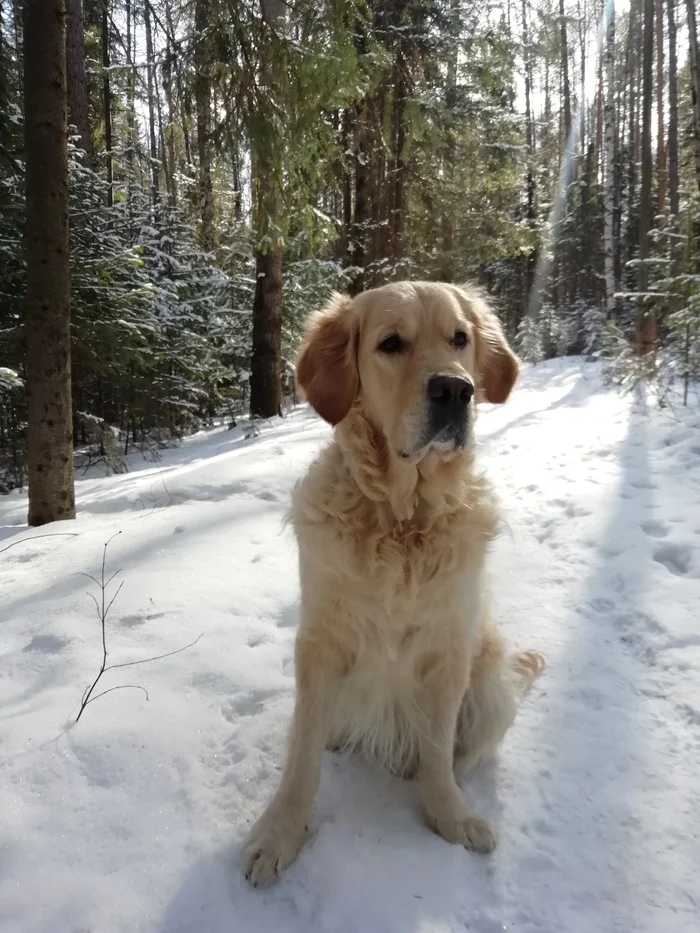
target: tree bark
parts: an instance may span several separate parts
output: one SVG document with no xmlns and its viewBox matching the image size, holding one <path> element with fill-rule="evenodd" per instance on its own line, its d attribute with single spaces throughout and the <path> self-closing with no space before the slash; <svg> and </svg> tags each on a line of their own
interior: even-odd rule
<svg viewBox="0 0 700 933">
<path fill-rule="evenodd" d="M 636 197 L 638 181 L 638 161 L 637 144 L 639 113 L 640 109 L 637 91 L 637 79 L 640 37 L 639 30 L 638 0 L 631 0 L 629 17 L 628 58 L 626 73 L 626 85 L 628 89 L 628 127 L 626 176 L 625 182 L 626 192 L 626 212 L 627 218 L 625 236 L 625 259 L 630 258 L 638 243 L 638 214 Z M 628 288 L 634 288 L 638 277 L 630 269 L 624 277 Z"/>
<path fill-rule="evenodd" d="M 68 238 L 67 91 L 66 80 L 66 0 L 31 0 L 25 7 L 24 38 L 25 134 L 27 221 L 27 341 L 29 525 L 34 526 L 75 517 L 71 400 L 70 289 Z"/>
<path fill-rule="evenodd" d="M 652 180 L 653 166 L 651 142 L 653 83 L 654 21 L 654 8 L 655 0 L 644 0 L 644 14 L 642 56 L 642 156 L 641 179 L 639 235 L 639 293 L 636 327 L 636 350 L 639 355 L 644 355 L 654 352 L 656 344 L 656 319 L 654 310 L 649 306 L 646 298 L 649 280 L 647 262 L 650 250 L 649 235 L 652 217 Z"/>
<path fill-rule="evenodd" d="M 697 22 L 695 5 L 697 0 L 687 0 L 689 44 L 689 59 L 693 112 L 693 145 L 696 179 L 700 191 L 700 53 L 698 47 Z"/>
<path fill-rule="evenodd" d="M 127 77 L 126 82 L 127 133 L 126 148 L 127 183 L 128 220 L 129 242 L 133 242 L 133 197 L 134 175 L 134 159 L 136 140 L 135 95 L 135 83 L 136 79 L 133 56 L 133 49 L 135 42 L 135 0 L 125 0 Z"/>
<path fill-rule="evenodd" d="M 564 145 L 566 146 L 572 123 L 568 52 L 568 48 L 566 22 L 566 18 L 564 4 L 564 0 L 559 0 L 559 9 L 560 29 L 562 62 L 564 121 L 564 134 L 565 138 Z"/>
<path fill-rule="evenodd" d="M 606 315 L 609 320 L 613 318 L 615 311 L 615 293 L 616 289 L 615 276 L 614 216 L 615 202 L 615 85 L 614 76 L 615 40 L 615 15 L 614 4 L 611 0 L 606 33 L 605 60 L 607 89 L 605 104 L 605 164 L 604 187 L 604 264 Z"/>
<path fill-rule="evenodd" d="M 23 36 L 24 4 L 25 0 L 13 0 L 12 5 L 14 41 L 14 49 L 17 66 L 18 94 L 20 98 L 24 97 L 23 79 L 24 71 L 24 41 Z"/>
<path fill-rule="evenodd" d="M 525 75 L 526 141 L 528 156 L 528 164 L 526 186 L 527 207 L 526 212 L 527 219 L 532 222 L 535 218 L 535 209 L 534 205 L 535 197 L 534 155 L 535 149 L 534 121 L 531 101 L 532 91 L 532 65 L 530 51 L 530 45 L 527 15 L 527 0 L 522 0 L 522 36 L 524 67 Z"/>
<path fill-rule="evenodd" d="M 94 168 L 94 147 L 91 134 L 89 118 L 89 98 L 85 62 L 84 21 L 82 0 L 67 0 L 66 45 L 67 77 L 68 111 L 68 122 L 76 126 L 80 141 L 80 146 L 85 152 L 82 163 L 90 168 Z"/>
<path fill-rule="evenodd" d="M 264 134 L 253 141 L 255 216 L 257 243 L 255 252 L 256 264 L 256 286 L 253 307 L 253 326 L 250 389 L 250 415 L 268 418 L 280 414 L 280 399 L 283 247 L 279 231 L 281 193 L 279 187 L 277 167 L 274 160 L 275 135 L 274 124 L 266 126 Z M 285 0 L 262 0 L 262 10 L 267 29 L 274 33 L 284 28 L 286 13 Z M 279 80 L 277 73 L 278 67 L 273 57 L 275 44 L 268 37 L 267 60 L 264 64 L 262 78 L 270 94 L 276 92 Z"/>
<path fill-rule="evenodd" d="M 271 417 L 280 414 L 280 387 L 283 248 L 279 245 L 264 252 L 256 252 L 256 284 L 253 309 L 253 331 L 252 340 L 253 350 L 250 386 L 250 407 L 252 416 Z"/>
<path fill-rule="evenodd" d="M 175 130 L 175 110 L 173 94 L 173 64 L 176 59 L 175 51 L 171 46 L 171 35 L 168 34 L 166 48 L 166 66 L 163 70 L 163 81 L 164 91 L 167 107 L 167 126 L 164 132 L 165 138 L 163 142 L 164 152 L 167 152 L 167 173 L 169 192 L 172 208 L 176 207 L 178 199 L 178 191 L 176 175 Z M 169 7 L 168 9 L 168 21 L 171 21 Z"/>
<path fill-rule="evenodd" d="M 103 0 L 102 13 L 102 48 L 103 80 L 103 98 L 105 133 L 106 164 L 107 172 L 107 201 L 110 208 L 113 203 L 113 165 L 111 103 L 110 76 L 110 38 L 108 0 Z"/>
<path fill-rule="evenodd" d="M 207 40 L 207 33 L 211 12 L 209 0 L 196 0 L 195 13 L 195 49 L 194 56 L 195 74 L 194 81 L 198 162 L 198 185 L 200 216 L 200 243 L 203 250 L 208 252 L 214 249 L 215 243 L 213 190 L 211 167 L 211 71 L 209 57 L 209 44 Z"/>
<path fill-rule="evenodd" d="M 407 139 L 406 126 L 406 101 L 408 93 L 408 86 L 404 56 L 400 49 L 397 53 L 393 91 L 392 119 L 394 126 L 393 178 L 391 205 L 391 242 L 392 278 L 400 278 L 402 265 L 405 254 L 404 232 L 405 228 L 407 185 L 406 143 Z"/>
<path fill-rule="evenodd" d="M 456 136 L 455 129 L 457 94 L 457 77 L 460 31 L 460 0 L 450 0 L 449 13 L 446 29 L 449 43 L 445 87 L 445 140 L 442 158 L 445 190 L 442 195 L 443 205 L 440 229 L 441 246 L 438 270 L 440 281 L 453 282 L 455 277 L 454 260 L 454 226 L 455 206 L 453 197 L 456 154 Z M 433 216 L 432 204 L 428 209 L 428 214 Z"/>
<path fill-rule="evenodd" d="M 664 114 L 664 46 L 663 11 L 663 0 L 656 0 L 656 33 L 657 55 L 657 160 L 658 182 L 658 212 L 663 213 L 665 205 L 666 169 Z"/>
<path fill-rule="evenodd" d="M 349 264 L 360 270 L 355 276 L 350 284 L 349 291 L 353 297 L 363 291 L 365 286 L 365 269 L 368 235 L 367 227 L 369 219 L 369 164 L 370 152 L 368 142 L 368 128 L 369 110 L 368 101 L 366 98 L 355 103 L 353 116 L 354 130 L 353 148 L 354 158 L 354 203 L 353 218 L 350 233 Z M 355 21 L 354 43 L 358 57 L 367 54 L 367 39 L 362 23 Z"/>
<path fill-rule="evenodd" d="M 669 206 L 671 215 L 679 215 L 679 179 L 678 156 L 678 91 L 677 58 L 677 30 L 675 16 L 675 0 L 667 0 L 668 30 L 669 60 L 669 92 L 668 143 L 668 170 Z"/>
<path fill-rule="evenodd" d="M 151 186 L 152 204 L 156 207 L 159 197 L 159 167 L 156 131 L 155 78 L 155 68 L 151 18 L 151 9 L 148 0 L 145 1 L 144 8 L 144 15 L 146 38 L 147 74 L 148 113 L 150 152 Z"/>
<path fill-rule="evenodd" d="M 340 119 L 342 123 L 341 135 L 343 151 L 341 166 L 342 188 L 342 233 L 340 237 L 340 259 L 344 266 L 349 265 L 351 260 L 352 204 L 352 187 L 353 181 L 351 155 L 355 130 L 354 123 L 354 111 L 352 106 L 347 106 L 342 112 Z"/>
<path fill-rule="evenodd" d="M 563 192 L 564 208 L 562 223 L 565 232 L 573 199 L 572 185 L 574 164 L 574 140 L 572 130 L 572 119 L 567 29 L 564 0 L 559 0 L 559 19 L 561 50 L 561 68 L 563 96 L 562 131 L 562 150 L 565 169 L 564 174 L 566 187 Z M 572 304 L 576 296 L 576 258 L 571 247 L 566 241 L 558 243 L 560 256 L 557 280 L 557 310 L 562 310 L 568 305 Z M 550 358 L 556 354 L 553 345 L 545 357 Z M 548 324 L 548 335 L 552 331 Z"/>
<path fill-rule="evenodd" d="M 585 103 L 586 97 L 586 65 L 588 42 L 588 17 L 583 14 L 587 11 L 587 5 L 582 10 L 581 0 L 577 0 L 580 65 L 580 87 L 581 101 Z M 579 141 L 579 151 L 583 154 L 587 152 L 586 139 L 586 116 L 587 106 L 580 106 L 580 112 Z"/>
</svg>

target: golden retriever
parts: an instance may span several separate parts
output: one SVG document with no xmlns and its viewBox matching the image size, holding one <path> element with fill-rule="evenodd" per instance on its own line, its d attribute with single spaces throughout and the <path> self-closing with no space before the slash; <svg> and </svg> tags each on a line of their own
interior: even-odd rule
<svg viewBox="0 0 700 933">
<path fill-rule="evenodd" d="M 473 433 L 477 402 L 505 403 L 517 378 L 520 363 L 507 344 L 497 319 L 475 288 L 428 282 L 399 282 L 368 291 L 352 299 L 336 294 L 325 309 L 311 317 L 297 364 L 297 381 L 308 402 L 336 431 L 294 491 L 290 517 L 299 546 L 301 615 L 295 650 L 296 701 L 288 753 L 279 789 L 244 844 L 244 873 L 255 885 L 272 881 L 295 860 L 305 837 L 325 748 L 358 749 L 395 773 L 417 777 L 428 825 L 448 841 L 479 852 L 491 852 L 497 843 L 492 826 L 471 812 L 453 775 L 457 764 L 469 768 L 494 752 L 515 717 L 518 702 L 545 665 L 536 651 L 508 655 L 489 615 L 482 573 L 487 547 L 497 533 L 498 516 L 487 481 L 474 468 Z"/>
</svg>

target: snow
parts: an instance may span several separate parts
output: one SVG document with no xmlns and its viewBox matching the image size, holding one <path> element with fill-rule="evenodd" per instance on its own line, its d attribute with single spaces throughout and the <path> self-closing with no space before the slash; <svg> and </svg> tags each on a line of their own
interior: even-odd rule
<svg viewBox="0 0 700 933">
<path fill-rule="evenodd" d="M 677 933 L 700 930 L 700 810 L 697 779 L 700 758 L 700 425 L 696 413 L 662 411 L 602 386 L 597 365 L 568 360 L 528 366 L 508 405 L 483 409 L 478 426 L 480 458 L 498 493 L 506 524 L 489 563 L 498 617 L 513 646 L 542 650 L 549 665 L 522 708 L 495 763 L 466 778 L 462 787 L 479 814 L 496 822 L 501 842 L 493 856 L 474 855 L 444 842 L 421 825 L 415 784 L 386 776 L 361 760 L 326 754 L 308 845 L 275 888 L 253 890 L 242 880 L 240 841 L 277 785 L 293 697 L 293 651 L 298 595 L 294 541 L 281 524 L 291 487 L 330 432 L 303 406 L 246 440 L 243 429 L 202 432 L 154 464 L 130 457 L 127 475 L 77 477 L 79 519 L 41 529 L 25 528 L 26 498 L 17 492 L 0 500 L 0 803 L 0 933 L 303 933 L 426 933 L 507 931 Z M 125 581 L 107 617 L 107 645 L 111 664 L 160 655 L 201 639 L 179 655 L 106 673 L 99 689 L 130 683 L 148 690 L 115 690 L 90 704 L 75 725 L 80 695 L 96 674 L 101 660 L 100 626 L 87 592 L 99 593 L 84 573 L 99 576 L 104 543 L 117 532 L 107 551 L 107 573 L 122 570 L 108 591 Z M 26 538 L 60 532 L 74 537 Z"/>
</svg>

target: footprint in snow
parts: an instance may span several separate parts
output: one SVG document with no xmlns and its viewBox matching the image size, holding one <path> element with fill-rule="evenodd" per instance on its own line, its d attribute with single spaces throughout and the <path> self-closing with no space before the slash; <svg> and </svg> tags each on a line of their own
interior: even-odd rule
<svg viewBox="0 0 700 933">
<path fill-rule="evenodd" d="M 570 518 L 581 517 L 586 517 L 592 514 L 591 510 L 573 501 L 570 501 L 565 504 L 564 511 L 565 515 Z"/>
<path fill-rule="evenodd" d="M 634 655 L 647 666 L 652 667 L 656 666 L 658 651 L 668 648 L 668 635 L 667 631 L 654 616 L 643 611 L 621 613 L 614 616 L 613 621 L 614 626 L 620 633 L 620 641 L 631 650 Z"/>
<path fill-rule="evenodd" d="M 654 490 L 658 488 L 657 484 L 651 480 L 644 478 L 638 478 L 630 481 L 629 485 L 636 489 L 643 490 Z"/>
<path fill-rule="evenodd" d="M 222 715 L 228 722 L 235 722 L 242 717 L 257 715 L 264 707 L 267 701 L 281 693 L 279 689 L 256 689 L 246 692 L 242 692 L 220 707 Z"/>
<path fill-rule="evenodd" d="M 63 649 L 68 644 L 68 640 L 51 634 L 35 635 L 28 644 L 24 647 L 23 651 L 35 651 L 50 654 L 56 653 Z"/>
<path fill-rule="evenodd" d="M 675 446 L 686 441 L 692 437 L 694 432 L 688 429 L 682 429 L 679 431 L 673 431 L 667 435 L 663 440 L 664 447 L 670 447 Z"/>
<path fill-rule="evenodd" d="M 668 542 L 658 547 L 653 556 L 655 561 L 663 566 L 671 573 L 678 576 L 683 576 L 689 573 L 691 566 L 691 550 L 687 545 L 675 544 Z"/>
<path fill-rule="evenodd" d="M 28 563 L 40 556 L 40 552 L 36 550 L 32 551 L 24 550 L 9 558 L 16 563 Z"/>
<path fill-rule="evenodd" d="M 649 536 L 655 538 L 665 538 L 669 532 L 669 527 L 662 522 L 655 520 L 649 520 L 641 523 L 642 530 Z"/>
<path fill-rule="evenodd" d="M 700 710 L 688 703 L 681 703 L 676 705 L 676 709 L 684 719 L 688 725 L 695 726 L 700 726 Z"/>
<path fill-rule="evenodd" d="M 123 625 L 127 627 L 133 627 L 142 625 L 146 623 L 147 617 L 145 613 L 136 613 L 121 617 L 118 621 Z"/>
<path fill-rule="evenodd" d="M 278 495 L 269 490 L 265 490 L 255 494 L 255 498 L 263 501 L 274 502 L 279 502 L 280 500 Z"/>
</svg>

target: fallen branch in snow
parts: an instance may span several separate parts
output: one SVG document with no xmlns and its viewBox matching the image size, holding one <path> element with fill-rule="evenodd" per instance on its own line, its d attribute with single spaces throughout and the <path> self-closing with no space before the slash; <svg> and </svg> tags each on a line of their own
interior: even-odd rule
<svg viewBox="0 0 700 933">
<path fill-rule="evenodd" d="M 0 554 L 13 547 L 18 544 L 42 538 L 62 536 L 69 536 L 74 537 L 79 535 L 76 533 L 54 533 L 50 534 L 46 534 L 36 535 L 13 542 L 0 550 Z"/>
<path fill-rule="evenodd" d="M 80 708 L 75 723 L 79 721 L 87 705 L 99 698 L 115 690 L 124 689 L 138 689 L 144 692 L 147 701 L 149 698 L 148 691 L 143 686 L 132 684 L 118 685 L 107 689 L 93 696 L 93 692 L 101 678 L 106 672 L 120 668 L 133 666 L 165 658 L 180 653 L 195 645 L 202 638 L 203 632 L 191 643 L 182 647 L 157 656 L 150 657 L 133 661 L 107 665 L 106 628 L 106 618 L 123 585 L 123 580 L 119 585 L 113 597 L 106 604 L 106 595 L 107 587 L 122 570 L 117 570 L 107 581 L 105 578 L 107 549 L 112 540 L 119 535 L 121 531 L 111 537 L 104 545 L 100 579 L 98 580 L 90 574 L 82 573 L 94 582 L 101 590 L 101 602 L 92 593 L 88 593 L 95 603 L 98 616 L 101 624 L 103 653 L 101 667 L 94 681 L 85 690 L 81 698 Z"/>
</svg>

